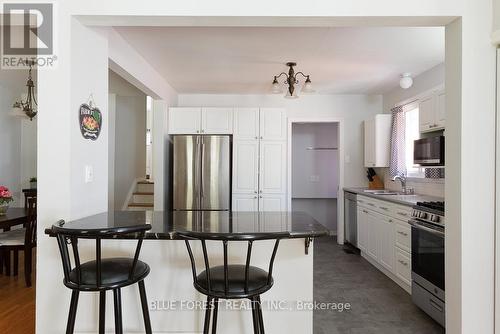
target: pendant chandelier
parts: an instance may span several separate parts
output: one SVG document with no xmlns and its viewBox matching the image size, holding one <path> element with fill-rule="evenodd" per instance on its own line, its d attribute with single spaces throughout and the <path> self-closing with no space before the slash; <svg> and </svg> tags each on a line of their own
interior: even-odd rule
<svg viewBox="0 0 500 334">
<path fill-rule="evenodd" d="M 296 86 L 300 83 L 297 77 L 299 74 L 306 79 L 301 89 L 301 93 L 306 94 L 315 92 L 312 87 L 312 83 L 309 75 L 306 75 L 302 72 L 297 72 L 296 74 L 294 68 L 297 64 L 294 62 L 289 62 L 285 64 L 289 67 L 288 74 L 283 72 L 278 75 L 274 76 L 272 84 L 272 94 L 279 94 L 283 93 L 282 88 L 278 80 L 281 76 L 285 76 L 286 79 L 283 83 L 287 86 L 287 92 L 284 98 L 289 98 L 293 99 L 299 97 L 297 93 L 297 88 Z"/>
<path fill-rule="evenodd" d="M 28 61 L 29 68 L 28 79 L 26 84 L 27 88 L 27 93 L 25 98 L 23 97 L 20 101 L 16 101 L 13 105 L 13 109 L 18 110 L 23 113 L 32 120 L 37 114 L 37 101 L 35 95 L 34 89 L 35 85 L 32 79 L 32 66 L 34 66 L 34 61 Z"/>
</svg>

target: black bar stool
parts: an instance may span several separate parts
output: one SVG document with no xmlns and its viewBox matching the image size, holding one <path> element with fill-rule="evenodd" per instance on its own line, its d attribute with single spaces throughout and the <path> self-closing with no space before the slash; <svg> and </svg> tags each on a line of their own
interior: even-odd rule
<svg viewBox="0 0 500 334">
<path fill-rule="evenodd" d="M 145 277 L 150 273 L 150 267 L 138 259 L 146 230 L 152 229 L 150 225 L 102 229 L 77 230 L 64 227 L 64 222 L 62 221 L 50 228 L 52 233 L 57 239 L 61 255 L 64 274 L 64 285 L 72 290 L 72 294 L 66 332 L 68 334 L 73 333 L 79 296 L 80 291 L 98 291 L 100 295 L 99 306 L 99 334 L 105 333 L 105 302 L 107 290 L 112 290 L 114 297 L 115 333 L 122 334 L 121 288 L 132 284 L 138 283 L 145 328 L 148 334 L 152 333 L 144 281 Z M 138 240 L 134 258 L 101 258 L 101 240 L 120 237 L 126 235 Z M 78 239 L 91 239 L 96 241 L 95 260 L 80 264 L 78 245 Z M 71 262 L 68 245 L 71 245 L 74 261 L 74 268 Z"/>
<path fill-rule="evenodd" d="M 178 232 L 177 235 L 185 240 L 186 245 L 191 263 L 195 290 L 207 296 L 207 307 L 205 315 L 203 334 L 209 334 L 212 315 L 212 334 L 216 334 L 218 313 L 218 305 L 219 299 L 247 299 L 251 300 L 254 334 L 265 334 L 260 295 L 270 290 L 274 283 L 272 274 L 274 263 L 280 240 L 280 236 L 235 235 L 230 236 L 186 231 L 188 232 Z M 258 240 L 271 240 L 275 241 L 267 272 L 260 268 L 251 265 L 251 258 L 253 243 Z M 228 243 L 231 241 L 247 242 L 246 264 L 228 264 Z M 224 264 L 219 266 L 210 267 L 206 243 L 209 240 L 222 241 Z M 189 240 L 200 240 L 203 253 L 205 270 L 197 275 L 196 263 Z"/>
</svg>

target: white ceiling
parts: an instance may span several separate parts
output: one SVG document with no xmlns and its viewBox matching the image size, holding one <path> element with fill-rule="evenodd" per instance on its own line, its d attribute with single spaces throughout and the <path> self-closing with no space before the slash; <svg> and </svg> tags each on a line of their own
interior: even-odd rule
<svg viewBox="0 0 500 334">
<path fill-rule="evenodd" d="M 330 94 L 382 94 L 398 86 L 400 73 L 407 72 L 417 75 L 444 61 L 444 27 L 421 27 L 405 28 L 397 27 L 345 28 L 274 28 L 192 27 L 116 27 L 117 31 L 153 66 L 180 93 L 247 94 L 269 94 L 273 75 L 287 70 L 285 63 L 292 60 L 298 63 L 296 70 L 309 74 L 317 93 Z"/>
</svg>

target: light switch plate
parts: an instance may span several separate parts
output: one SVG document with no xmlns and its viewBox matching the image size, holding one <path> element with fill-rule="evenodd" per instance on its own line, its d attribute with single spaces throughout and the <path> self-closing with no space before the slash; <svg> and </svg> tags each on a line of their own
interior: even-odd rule
<svg viewBox="0 0 500 334">
<path fill-rule="evenodd" d="M 89 165 L 86 165 L 85 168 L 85 183 L 89 183 L 93 182 L 93 166 Z"/>
<path fill-rule="evenodd" d="M 319 175 L 312 175 L 309 177 L 309 181 L 312 182 L 319 182 L 320 178 Z"/>
</svg>

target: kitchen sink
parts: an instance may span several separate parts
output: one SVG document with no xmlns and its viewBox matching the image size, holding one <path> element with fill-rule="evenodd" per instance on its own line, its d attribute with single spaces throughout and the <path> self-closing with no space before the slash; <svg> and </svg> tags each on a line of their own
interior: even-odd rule
<svg viewBox="0 0 500 334">
<path fill-rule="evenodd" d="M 363 190 L 363 192 L 368 193 L 375 195 L 401 195 L 401 193 L 389 190 L 379 189 L 366 189 L 368 190 Z"/>
</svg>

